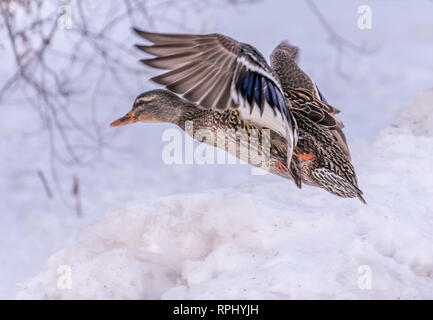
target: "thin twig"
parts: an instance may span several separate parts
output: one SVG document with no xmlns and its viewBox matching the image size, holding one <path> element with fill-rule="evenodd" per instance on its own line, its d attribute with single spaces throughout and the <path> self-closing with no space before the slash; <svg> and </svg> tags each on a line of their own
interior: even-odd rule
<svg viewBox="0 0 433 320">
<path fill-rule="evenodd" d="M 47 180 L 45 176 L 41 170 L 37 170 L 38 177 L 39 177 L 46 193 L 49 198 L 53 198 L 53 194 L 50 188 Z"/>
<path fill-rule="evenodd" d="M 73 186 L 72 193 L 75 199 L 75 207 L 77 216 L 80 217 L 82 216 L 82 211 L 80 195 L 79 181 L 77 176 L 75 175 L 74 174 L 73 181 Z"/>
</svg>

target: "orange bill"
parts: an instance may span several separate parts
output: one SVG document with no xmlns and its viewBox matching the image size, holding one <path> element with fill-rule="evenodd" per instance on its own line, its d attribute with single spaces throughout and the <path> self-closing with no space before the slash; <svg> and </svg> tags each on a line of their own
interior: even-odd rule
<svg viewBox="0 0 433 320">
<path fill-rule="evenodd" d="M 120 118 L 117 120 L 114 121 L 109 125 L 114 126 L 118 126 L 125 125 L 131 123 L 137 122 L 138 120 L 138 119 L 134 117 L 131 113 L 131 111 L 124 116 Z"/>
</svg>

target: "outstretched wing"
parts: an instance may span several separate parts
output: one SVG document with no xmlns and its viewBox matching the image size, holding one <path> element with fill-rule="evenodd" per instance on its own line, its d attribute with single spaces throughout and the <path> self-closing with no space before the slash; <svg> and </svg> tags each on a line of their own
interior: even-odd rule
<svg viewBox="0 0 433 320">
<path fill-rule="evenodd" d="M 145 64 L 155 68 L 171 70 L 151 79 L 156 82 L 163 85 L 172 92 L 182 94 L 184 98 L 204 108 L 223 110 L 229 108 L 239 108 L 242 118 L 249 120 L 261 126 L 276 131 L 287 139 L 289 160 L 296 139 L 295 132 L 296 123 L 286 104 L 279 81 L 275 77 L 272 70 L 258 51 L 250 45 L 241 43 L 221 34 L 196 35 L 192 34 L 167 34 L 146 32 L 134 29 L 136 33 L 154 44 L 149 46 L 137 45 L 139 49 L 156 57 L 140 60 Z"/>
</svg>

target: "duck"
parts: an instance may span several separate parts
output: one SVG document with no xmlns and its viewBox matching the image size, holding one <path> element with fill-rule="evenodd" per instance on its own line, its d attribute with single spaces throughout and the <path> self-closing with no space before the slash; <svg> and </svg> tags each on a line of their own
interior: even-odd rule
<svg viewBox="0 0 433 320">
<path fill-rule="evenodd" d="M 282 42 L 271 53 L 271 66 L 279 79 L 286 99 L 291 102 L 291 110 L 297 122 L 297 128 L 298 142 L 294 149 L 294 154 L 308 154 L 300 159 L 294 157 L 302 182 L 308 185 L 320 187 L 335 195 L 352 198 L 357 196 L 361 202 L 367 204 L 359 188 L 355 171 L 351 161 L 351 156 L 343 130 L 344 124 L 335 116 L 341 111 L 329 104 L 314 82 L 298 65 L 299 55 L 299 49 L 286 42 Z"/>
<path fill-rule="evenodd" d="M 135 45 L 138 49 L 156 57 L 139 61 L 149 66 L 169 71 L 150 79 L 167 88 L 148 91 L 137 97 L 130 112 L 110 125 L 117 126 L 139 121 L 148 122 L 167 122 L 175 124 L 184 130 L 186 121 L 193 121 L 195 130 L 207 129 L 214 133 L 226 132 L 224 138 L 239 145 L 239 138 L 226 133 L 232 130 L 245 132 L 245 139 L 240 139 L 260 155 L 259 148 L 269 144 L 269 155 L 256 160 L 251 158 L 251 152 L 242 155 L 237 147 L 233 154 L 239 158 L 245 158 L 253 165 L 267 168 L 271 173 L 293 180 L 299 189 L 305 184 L 322 188 L 335 195 L 350 198 L 357 197 L 366 204 L 359 187 L 343 131 L 343 124 L 334 116 L 340 111 L 329 105 L 315 84 L 297 65 L 298 49 L 284 41 L 271 52 L 270 66 L 259 51 L 250 45 L 239 42 L 227 36 L 219 34 L 200 35 L 155 33 L 134 29 L 137 34 L 153 45 Z M 216 147 L 215 141 L 201 140 Z M 252 142 L 253 132 L 256 139 Z"/>
</svg>

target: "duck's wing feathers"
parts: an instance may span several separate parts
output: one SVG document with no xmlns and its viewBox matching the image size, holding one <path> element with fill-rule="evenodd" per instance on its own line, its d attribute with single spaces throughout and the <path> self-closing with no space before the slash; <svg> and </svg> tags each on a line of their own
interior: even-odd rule
<svg viewBox="0 0 433 320">
<path fill-rule="evenodd" d="M 325 126 L 331 129 L 344 125 L 334 116 L 335 112 L 333 107 L 328 105 L 320 100 L 316 98 L 312 92 L 306 89 L 302 88 L 298 88 L 294 89 L 289 89 L 284 91 L 285 96 L 293 103 L 292 109 L 293 109 L 320 125 Z"/>
<path fill-rule="evenodd" d="M 342 197 L 351 197 L 349 198 L 358 197 L 365 205 L 366 202 L 362 195 L 362 191 L 356 186 L 356 180 L 355 184 L 333 172 L 325 168 L 319 168 L 312 170 L 311 175 L 321 187 L 332 193 Z"/>
<path fill-rule="evenodd" d="M 239 108 L 242 117 L 279 133 L 287 139 L 291 158 L 291 151 L 296 140 L 295 131 L 296 123 L 287 107 L 279 81 L 261 54 L 250 45 L 241 43 L 229 37 L 219 34 L 198 35 L 192 34 L 172 34 L 152 33 L 134 29 L 136 33 L 154 44 L 149 46 L 137 45 L 138 49 L 157 57 L 140 61 L 149 66 L 170 71 L 155 77 L 151 80 L 163 85 L 172 92 L 182 94 L 184 98 L 204 108 L 223 110 L 229 108 Z"/>
<path fill-rule="evenodd" d="M 314 122 L 327 129 L 331 132 L 340 148 L 348 158 L 350 160 L 351 158 L 349 148 L 348 148 L 345 136 L 342 130 L 344 128 L 344 124 L 335 115 L 340 112 L 337 108 L 331 106 L 322 100 L 317 98 L 313 92 L 303 88 L 298 88 L 293 90 L 289 89 L 284 91 L 285 96 L 292 102 L 292 109 L 296 110 L 298 114 L 301 114 Z"/>
</svg>

